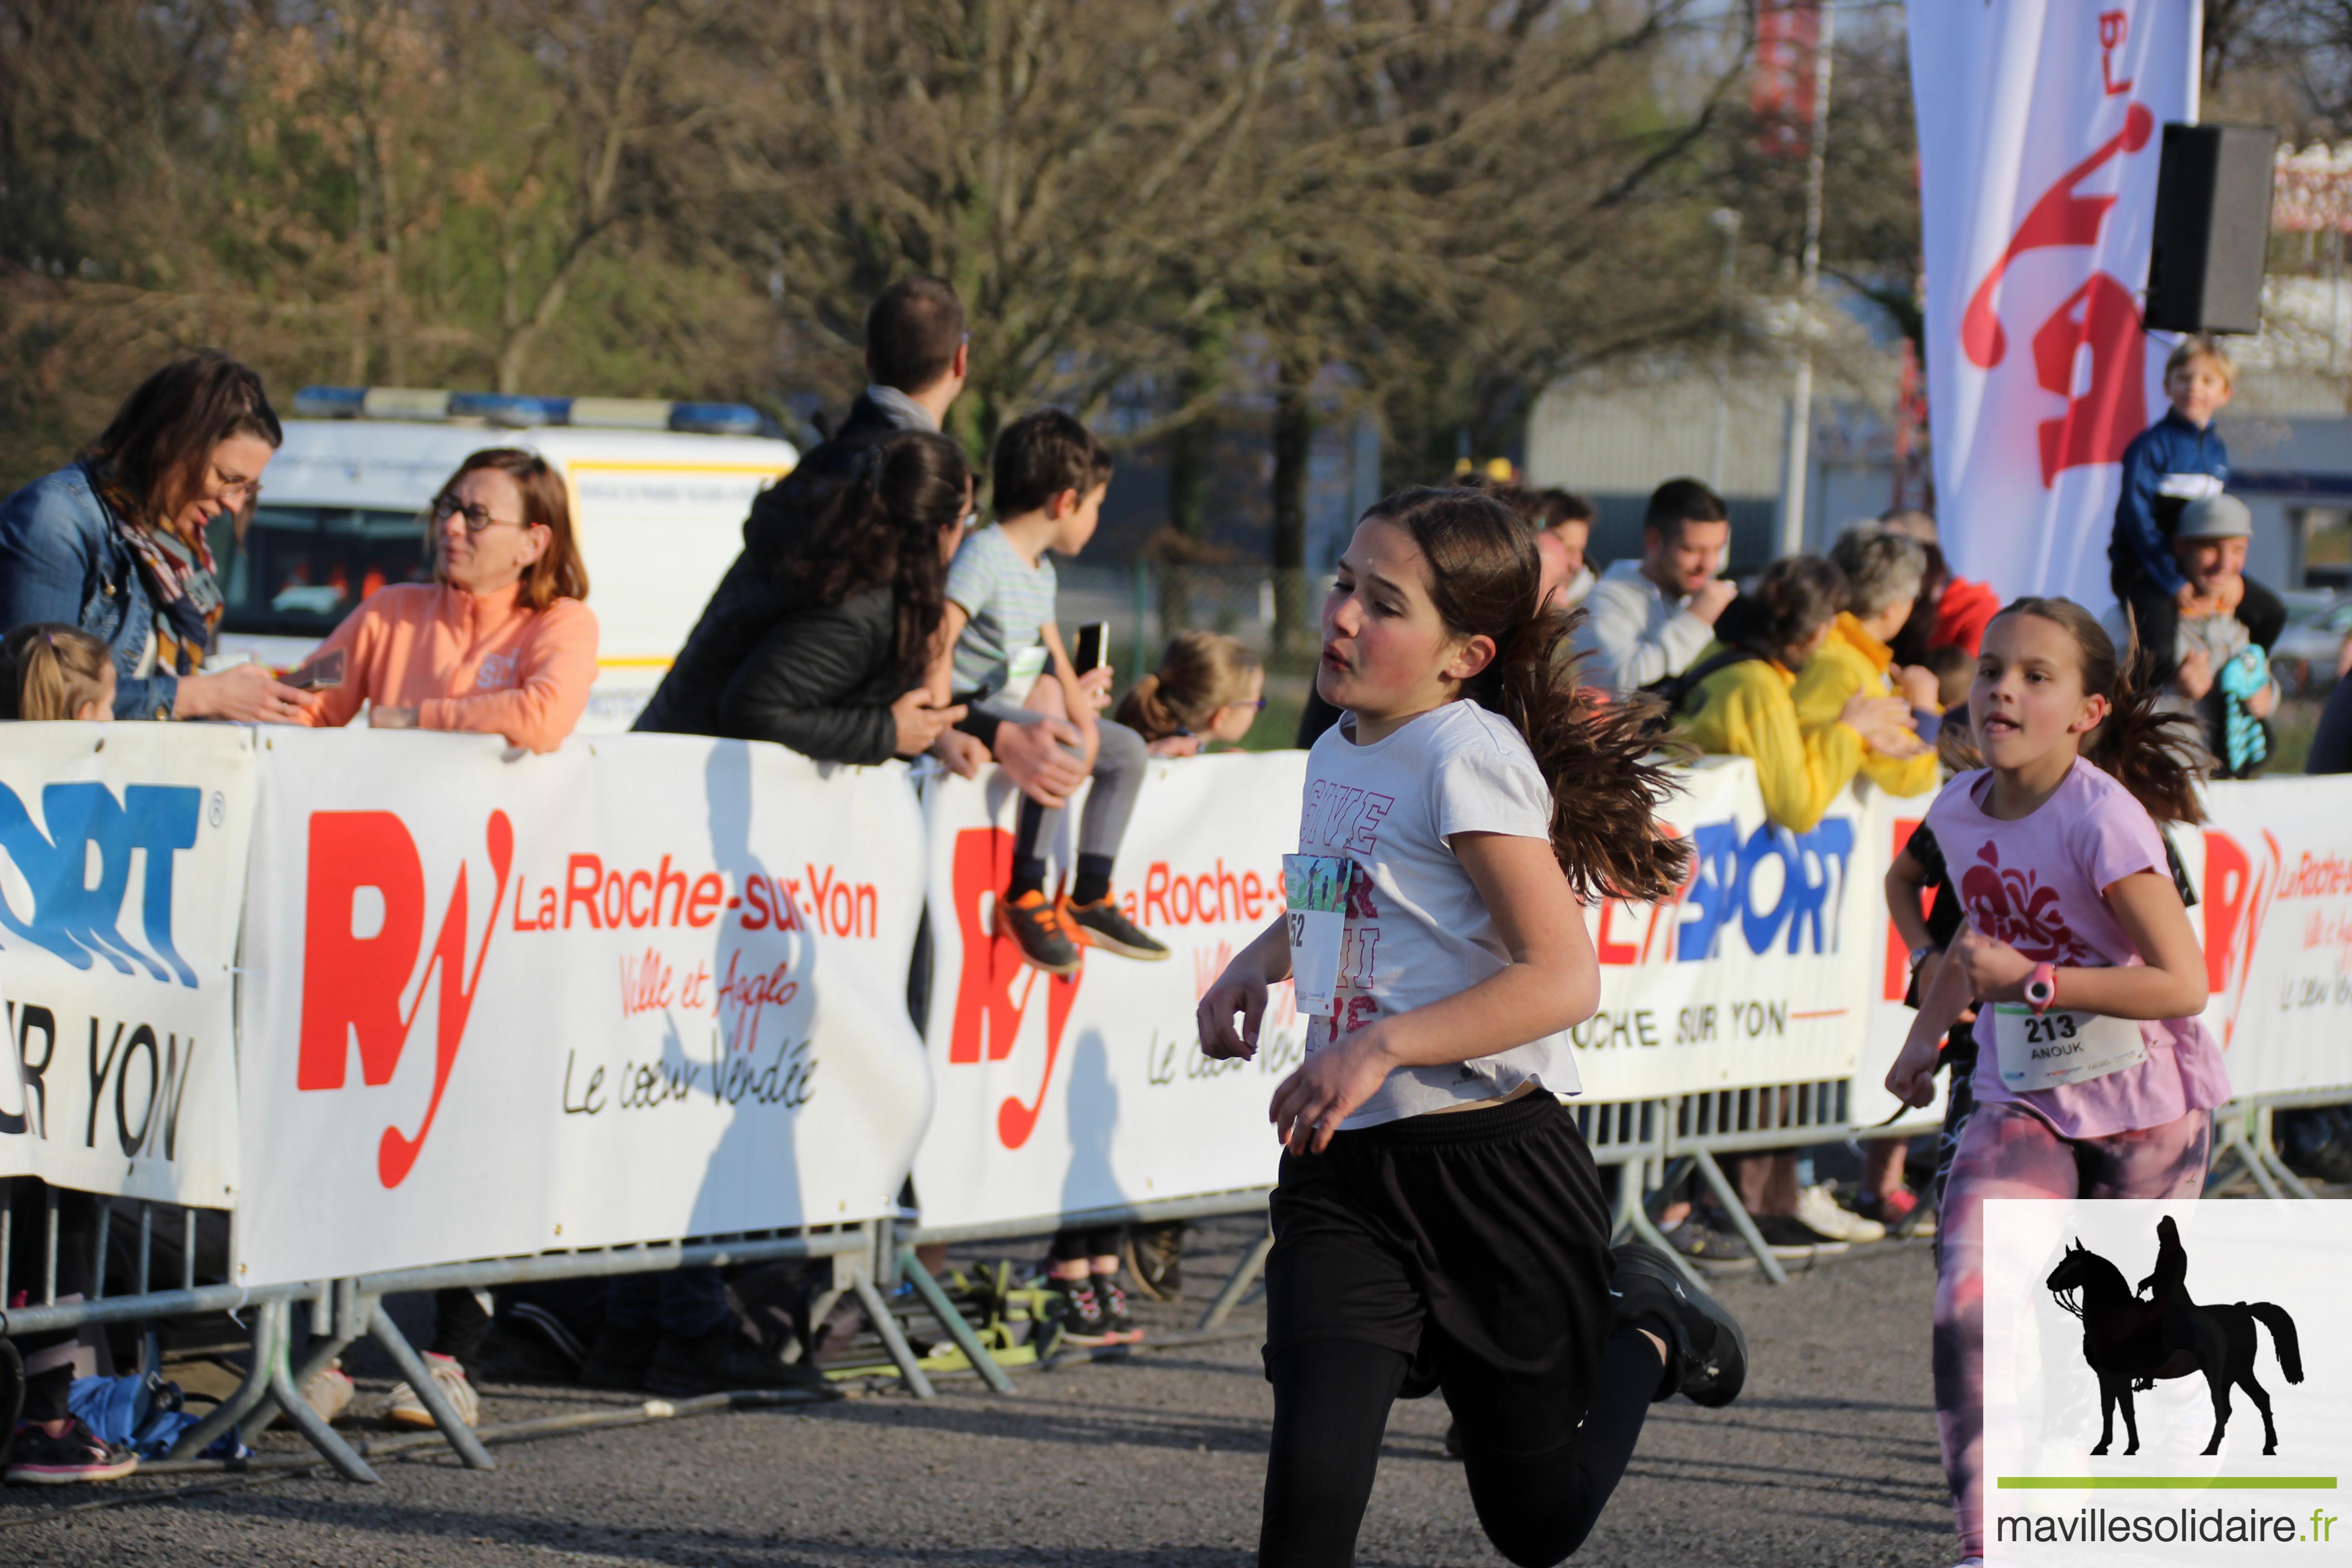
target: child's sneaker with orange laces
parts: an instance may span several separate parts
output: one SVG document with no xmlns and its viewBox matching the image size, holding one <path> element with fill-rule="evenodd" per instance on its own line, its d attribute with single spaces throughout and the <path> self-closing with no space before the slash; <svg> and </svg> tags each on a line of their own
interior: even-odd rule
<svg viewBox="0 0 2352 1568">
<path fill-rule="evenodd" d="M 1013 899 L 999 899 L 996 912 L 996 930 L 1012 935 L 1029 962 L 1039 970 L 1056 974 L 1073 974 L 1080 966 L 1081 955 L 1063 923 L 1059 909 L 1042 891 L 1033 890 Z"/>
<path fill-rule="evenodd" d="M 1074 904 L 1065 898 L 1058 908 L 1061 919 L 1081 942 L 1123 957 L 1148 962 L 1167 960 L 1171 951 L 1129 920 L 1119 910 L 1115 896 L 1108 895 L 1091 904 Z"/>
</svg>

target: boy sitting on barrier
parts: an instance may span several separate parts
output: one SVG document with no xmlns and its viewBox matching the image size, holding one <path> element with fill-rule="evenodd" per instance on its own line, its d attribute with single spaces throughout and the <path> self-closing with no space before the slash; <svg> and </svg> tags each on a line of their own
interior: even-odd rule
<svg viewBox="0 0 2352 1568">
<path fill-rule="evenodd" d="M 1105 665 L 1080 676 L 1070 663 L 1055 619 L 1056 574 L 1046 551 L 1076 555 L 1094 533 L 1112 468 L 1108 450 L 1080 422 L 1060 410 L 1045 408 L 1012 422 L 998 437 L 992 458 L 993 500 L 999 521 L 967 536 L 950 568 L 941 645 L 944 668 L 934 668 L 933 685 L 938 702 L 967 705 L 987 725 L 1044 723 L 1088 770 L 1094 784 L 1082 815 L 1070 886 L 1059 900 L 1045 895 L 1046 856 L 1061 809 L 1024 796 L 1020 808 L 1011 885 L 997 899 L 996 920 L 1036 968 L 1060 975 L 1077 972 L 1082 943 L 1137 960 L 1165 960 L 1170 950 L 1123 916 L 1111 894 L 1109 879 L 1143 779 L 1146 743 L 1132 729 L 1097 716 L 1108 700 L 1111 670 Z"/>
</svg>

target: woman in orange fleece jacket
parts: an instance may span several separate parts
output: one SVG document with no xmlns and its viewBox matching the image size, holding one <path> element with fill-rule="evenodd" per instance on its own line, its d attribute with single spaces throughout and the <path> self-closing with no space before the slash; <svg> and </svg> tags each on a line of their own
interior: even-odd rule
<svg viewBox="0 0 2352 1568">
<path fill-rule="evenodd" d="M 596 671 L 597 632 L 562 479 L 537 453 L 500 447 L 467 457 L 429 509 L 436 548 L 436 583 L 386 586 L 370 596 L 331 635 L 307 663 L 341 647 L 350 662 L 345 679 L 300 719 L 317 727 L 347 725 L 368 702 L 372 727 L 494 732 L 536 753 L 554 751 L 581 720 Z"/>
</svg>

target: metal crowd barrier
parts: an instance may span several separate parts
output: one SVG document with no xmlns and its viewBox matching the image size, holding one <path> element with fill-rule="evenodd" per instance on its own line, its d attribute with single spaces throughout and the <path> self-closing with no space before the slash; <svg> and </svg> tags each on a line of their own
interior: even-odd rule
<svg viewBox="0 0 2352 1568">
<path fill-rule="evenodd" d="M 2234 1156 L 2267 1198 L 2313 1200 L 2320 1198 L 2285 1163 L 2277 1151 L 2273 1124 L 2276 1111 L 2352 1104 L 2352 1087 L 2277 1092 L 2242 1097 L 2216 1109 L 2213 1114 L 2214 1133 L 2211 1169 L 2220 1170 L 2224 1156 Z"/>
<path fill-rule="evenodd" d="M 920 1246 L 1041 1236 L 1055 1230 L 1265 1213 L 1271 1189 L 1256 1187 L 1178 1199 L 1104 1206 L 1025 1221 L 953 1226 L 866 1225 L 768 1232 L 388 1270 L 351 1279 L 257 1287 L 195 1284 L 196 1209 L 181 1209 L 183 1253 L 177 1288 L 155 1289 L 149 1265 L 156 1208 L 177 1206 L 141 1204 L 132 1290 L 107 1295 L 113 1201 L 99 1200 L 95 1287 L 88 1300 L 57 1300 L 58 1188 L 48 1188 L 40 1290 L 34 1304 L 10 1308 L 11 1208 L 0 1201 L 0 1338 L 252 1308 L 252 1361 L 241 1386 L 174 1445 L 170 1458 L 193 1457 L 239 1422 L 259 1430 L 278 1409 L 342 1477 L 377 1482 L 374 1469 L 299 1397 L 302 1386 L 360 1338 L 370 1338 L 387 1352 L 467 1467 L 488 1469 L 497 1463 L 453 1408 L 382 1303 L 391 1294 L 829 1257 L 835 1279 L 811 1307 L 819 1320 L 843 1292 L 856 1293 L 909 1392 L 927 1400 L 937 1394 L 884 1299 L 903 1279 L 991 1389 L 1011 1393 L 1012 1381 L 916 1254 Z M 1643 1198 L 1691 1172 L 1705 1181 L 1768 1279 L 1784 1285 L 1789 1278 L 1759 1233 L 1717 1156 L 1804 1147 L 1852 1137 L 1850 1081 L 1831 1079 L 1622 1101 L 1567 1101 L 1597 1164 L 1618 1167 L 1616 1230 L 1658 1246 L 1698 1289 L 1706 1282 L 1657 1230 Z M 2215 1111 L 2215 1166 L 2234 1156 L 2268 1198 L 2317 1196 L 2274 1152 L 2271 1122 L 2275 1110 L 2352 1102 L 2352 1089 L 2320 1089 L 2237 1099 Z M 1202 1332 L 1219 1329 L 1260 1278 L 1274 1238 L 1270 1227 L 1240 1258 L 1196 1323 Z M 299 1366 L 292 1362 L 296 1307 L 309 1305 L 312 1339 Z M 152 1331 L 142 1352 L 142 1371 L 159 1359 Z"/>
<path fill-rule="evenodd" d="M 886 1276 L 886 1284 L 904 1277 L 982 1378 L 997 1393 L 1013 1392 L 1012 1379 L 982 1342 L 919 1259 L 916 1248 L 925 1246 L 1035 1237 L 1066 1229 L 1084 1229 L 1120 1224 L 1154 1224 L 1265 1212 L 1271 1188 L 1253 1187 L 1190 1197 L 1108 1205 L 1026 1220 L 895 1228 L 884 1238 L 894 1276 Z M 1220 1329 L 1259 1276 L 1273 1242 L 1270 1228 L 1244 1255 L 1198 1321 L 1196 1331 L 1208 1332 Z"/>
<path fill-rule="evenodd" d="M 371 1338 L 388 1354 L 433 1418 L 436 1429 L 469 1468 L 495 1468 L 496 1462 L 457 1414 L 383 1304 L 391 1294 L 802 1258 L 832 1258 L 834 1280 L 812 1305 L 819 1320 L 844 1291 L 856 1293 L 906 1385 L 919 1399 L 937 1394 L 875 1284 L 878 1231 L 866 1225 L 745 1233 L 716 1237 L 499 1258 L 379 1272 L 351 1279 L 254 1287 L 195 1284 L 195 1209 L 183 1210 L 184 1246 L 179 1288 L 156 1290 L 148 1274 L 154 1209 L 171 1205 L 142 1205 L 134 1289 L 127 1295 L 107 1295 L 113 1203 L 98 1200 L 93 1290 L 85 1300 L 58 1300 L 58 1188 L 47 1187 L 39 1292 L 24 1307 L 7 1307 L 15 1293 L 8 1277 L 12 1216 L 0 1179 L 0 1339 L 214 1312 L 253 1312 L 249 1366 L 239 1387 L 175 1443 L 167 1458 L 190 1459 L 241 1422 L 258 1432 L 279 1411 L 341 1476 L 374 1483 L 382 1478 L 299 1394 L 303 1386 L 360 1338 Z M 304 1302 L 311 1309 L 311 1340 L 299 1366 L 293 1363 L 294 1309 Z M 160 1364 L 159 1339 L 151 1329 L 142 1352 L 142 1373 Z M 950 1308 L 940 1318 L 952 1335 L 963 1323 Z M 936 1310 L 947 1306 L 942 1296 L 926 1302 Z"/>
</svg>

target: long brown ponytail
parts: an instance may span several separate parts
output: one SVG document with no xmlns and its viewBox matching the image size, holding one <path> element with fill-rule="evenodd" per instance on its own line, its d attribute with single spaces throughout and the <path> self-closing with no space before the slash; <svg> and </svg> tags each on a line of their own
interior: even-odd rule
<svg viewBox="0 0 2352 1568">
<path fill-rule="evenodd" d="M 1649 698 L 1603 700 L 1580 680 L 1581 658 L 1565 657 L 1562 646 L 1583 616 L 1541 607 L 1539 559 L 1528 530 L 1500 501 L 1464 489 L 1418 488 L 1391 494 L 1364 514 L 1406 530 L 1429 564 L 1431 601 L 1450 631 L 1458 637 L 1486 636 L 1497 645 L 1496 658 L 1464 688 L 1464 695 L 1507 719 L 1522 732 L 1551 791 L 1553 850 L 1577 897 L 1587 903 L 1609 897 L 1646 902 L 1671 899 L 1683 883 L 1689 853 L 1687 843 L 1660 832 L 1654 813 L 1680 787 L 1669 765 L 1676 757 L 1644 731 L 1656 706 Z"/>
<path fill-rule="evenodd" d="M 2206 816 L 2197 794 L 2200 737 L 2194 715 L 2160 710 L 2161 687 L 2154 679 L 2157 657 L 2139 643 L 2136 622 L 2126 609 L 2130 638 L 2120 655 L 2105 630 L 2083 606 L 2064 597 L 2026 597 L 2010 603 L 1993 619 L 2029 615 L 2048 621 L 2068 633 L 2078 647 L 2084 693 L 2106 697 L 2110 714 L 2082 739 L 2079 754 L 2117 780 L 2158 822 L 2200 823 Z"/>
</svg>

